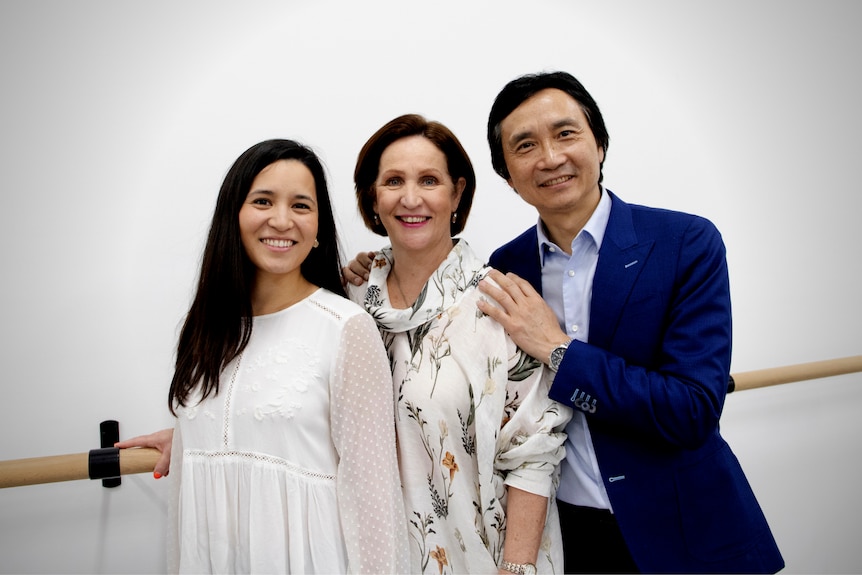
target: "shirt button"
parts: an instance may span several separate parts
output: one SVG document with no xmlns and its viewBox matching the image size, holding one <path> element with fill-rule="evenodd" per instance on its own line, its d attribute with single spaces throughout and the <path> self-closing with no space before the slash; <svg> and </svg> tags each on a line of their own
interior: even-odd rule
<svg viewBox="0 0 862 575">
<path fill-rule="evenodd" d="M 553 246 L 549 246 L 549 248 L 548 248 L 551 253 L 555 253 L 556 252 L 556 248 Z"/>
<path fill-rule="evenodd" d="M 573 333 L 574 333 L 578 332 L 579 328 L 579 327 L 576 323 L 574 326 L 573 324 L 571 328 L 572 332 Z"/>
<path fill-rule="evenodd" d="M 568 270 L 568 276 L 570 277 L 574 277 L 575 273 L 575 271 L 573 270 Z"/>
</svg>

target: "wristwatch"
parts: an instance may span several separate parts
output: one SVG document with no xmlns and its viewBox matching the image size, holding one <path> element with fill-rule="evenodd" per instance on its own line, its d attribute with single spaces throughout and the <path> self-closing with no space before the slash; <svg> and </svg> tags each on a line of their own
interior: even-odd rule
<svg viewBox="0 0 862 575">
<path fill-rule="evenodd" d="M 571 341 L 564 343 L 559 345 L 552 350 L 549 356 L 548 365 L 551 371 L 557 372 L 562 361 L 566 351 Z"/>
<path fill-rule="evenodd" d="M 502 569 L 519 575 L 536 575 L 537 571 L 535 565 L 530 563 L 520 564 L 513 563 L 503 560 L 500 566 Z"/>
</svg>

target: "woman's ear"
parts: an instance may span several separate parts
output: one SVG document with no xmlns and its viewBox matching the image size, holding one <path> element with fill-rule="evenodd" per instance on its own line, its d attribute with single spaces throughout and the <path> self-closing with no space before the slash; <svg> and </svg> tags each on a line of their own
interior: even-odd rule
<svg viewBox="0 0 862 575">
<path fill-rule="evenodd" d="M 456 211 L 460 203 L 460 200 L 463 192 L 466 187 L 466 179 L 462 177 L 455 182 L 453 197 L 453 212 Z"/>
</svg>

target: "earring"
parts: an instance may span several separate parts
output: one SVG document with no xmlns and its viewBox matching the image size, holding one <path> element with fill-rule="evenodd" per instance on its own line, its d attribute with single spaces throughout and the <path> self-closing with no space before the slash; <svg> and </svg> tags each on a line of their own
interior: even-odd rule
<svg viewBox="0 0 862 575">
<path fill-rule="evenodd" d="M 373 221 L 375 226 L 380 224 L 380 222 L 379 215 L 375 213 L 373 217 Z"/>
<path fill-rule="evenodd" d="M 313 243 L 313 248 L 315 248 L 319 247 L 319 243 L 316 237 Z"/>
<path fill-rule="evenodd" d="M 454 224 L 457 222 L 457 212 L 453 212 L 452 215 L 451 219 L 451 223 Z"/>
</svg>

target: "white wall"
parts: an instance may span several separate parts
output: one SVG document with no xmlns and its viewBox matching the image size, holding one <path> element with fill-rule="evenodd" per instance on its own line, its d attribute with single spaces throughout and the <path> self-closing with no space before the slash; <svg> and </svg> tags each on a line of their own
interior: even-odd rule
<svg viewBox="0 0 862 575">
<path fill-rule="evenodd" d="M 427 2 L 124 2 L 0 1 L 0 319 L 0 363 L 3 399 L 0 405 L 0 460 L 81 452 L 97 447 L 99 421 L 119 419 L 123 438 L 170 425 L 166 399 L 177 329 L 190 298 L 204 236 L 220 181 L 233 159 L 249 145 L 271 136 L 303 139 L 321 153 L 330 172 L 347 255 L 382 244 L 364 230 L 353 206 L 351 173 L 358 148 L 380 124 L 404 112 L 418 112 L 442 121 L 458 134 L 475 161 L 480 186 L 465 237 L 484 255 L 534 222 L 535 214 L 492 172 L 483 133 L 490 103 L 504 83 L 522 73 L 548 69 L 569 70 L 586 84 L 605 114 L 612 139 L 604 173 L 606 184 L 626 200 L 699 213 L 718 223 L 728 245 L 735 316 L 734 372 L 861 354 L 860 196 L 858 171 L 862 151 L 860 2 L 771 0 L 710 2 L 662 1 L 486 0 Z M 756 489 L 792 573 L 862 572 L 860 470 L 862 373 L 731 394 L 721 426 Z M 0 572 L 155 573 L 164 570 L 163 527 L 169 481 L 136 474 L 112 491 L 91 480 L 0 490 Z"/>
</svg>

